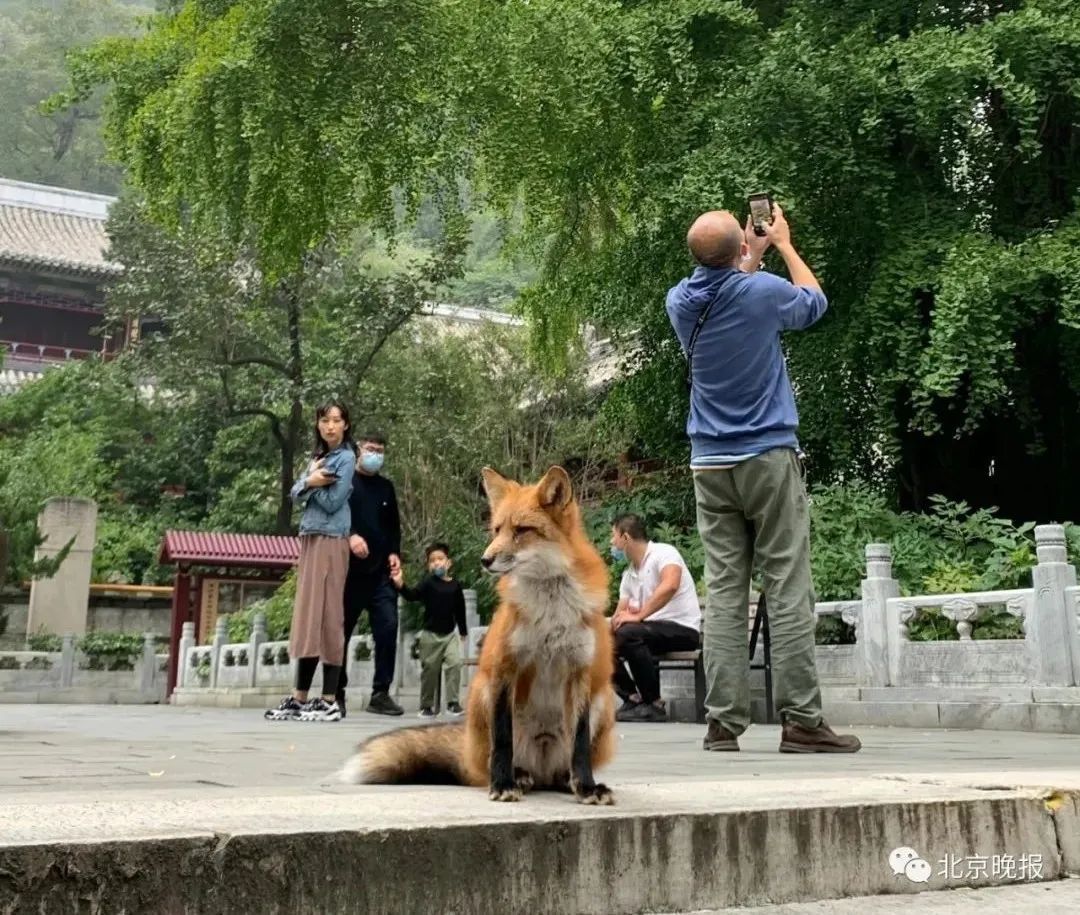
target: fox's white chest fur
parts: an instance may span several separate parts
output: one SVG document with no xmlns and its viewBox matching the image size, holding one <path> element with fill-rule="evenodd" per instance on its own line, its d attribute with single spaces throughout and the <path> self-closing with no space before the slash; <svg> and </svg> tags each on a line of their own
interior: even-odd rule
<svg viewBox="0 0 1080 915">
<path fill-rule="evenodd" d="M 518 660 L 518 670 L 535 669 L 527 701 L 514 706 L 514 765 L 530 773 L 538 784 L 548 783 L 554 777 L 569 770 L 577 711 L 587 699 L 586 695 L 572 697 L 575 716 L 567 717 L 568 689 L 575 680 L 574 673 L 590 666 L 596 649 L 594 633 L 588 623 L 591 602 L 576 580 L 568 576 L 517 580 L 512 587 L 512 598 L 521 611 L 509 647 Z"/>
<path fill-rule="evenodd" d="M 519 661 L 519 669 L 532 665 L 558 665 L 563 671 L 590 666 L 595 648 L 595 638 L 588 624 L 589 604 L 586 594 L 577 582 L 567 575 L 554 578 L 524 579 L 515 582 L 512 591 L 515 602 L 521 610 L 521 624 L 515 628 L 511 641 L 511 649 Z"/>
</svg>

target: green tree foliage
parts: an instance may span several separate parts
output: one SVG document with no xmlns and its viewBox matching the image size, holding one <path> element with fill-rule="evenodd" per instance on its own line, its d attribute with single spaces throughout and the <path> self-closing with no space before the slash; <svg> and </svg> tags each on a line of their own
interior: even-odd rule
<svg viewBox="0 0 1080 915">
<path fill-rule="evenodd" d="M 66 53 L 101 37 L 136 33 L 138 15 L 150 12 L 151 4 L 108 0 L 20 0 L 0 4 L 0 105 L 4 126 L 0 134 L 0 177 L 49 184 L 102 193 L 113 193 L 119 186 L 120 170 L 106 161 L 100 121 L 100 92 L 62 111 L 44 112 L 42 104 L 67 85 Z"/>
<path fill-rule="evenodd" d="M 455 560 L 455 574 L 464 586 L 477 588 L 481 613 L 486 617 L 493 608 L 492 578 L 483 574 L 478 560 L 487 543 L 487 504 L 480 485 L 480 468 L 487 464 L 516 479 L 536 480 L 552 462 L 570 466 L 582 481 L 595 476 L 610 454 L 605 442 L 593 433 L 592 406 L 583 383 L 584 371 L 579 363 L 560 381 L 539 377 L 527 369 L 527 340 L 520 329 L 495 325 L 474 329 L 424 318 L 415 322 L 369 376 L 357 396 L 357 411 L 364 421 L 389 433 L 387 472 L 396 484 L 403 522 L 403 550 L 410 582 L 424 575 L 423 547 L 436 540 L 449 542 Z"/>
<path fill-rule="evenodd" d="M 144 219 L 141 206 L 129 201 L 114 208 L 110 221 L 113 257 L 126 268 L 110 289 L 107 303 L 110 320 L 121 327 L 152 315 L 165 331 L 146 334 L 128 357 L 164 391 L 218 412 L 225 420 L 259 417 L 276 447 L 278 470 L 276 530 L 284 534 L 291 526 L 292 504 L 288 496 L 299 461 L 309 446 L 315 405 L 333 396 L 353 403 L 354 393 L 389 340 L 445 283 L 459 276 L 465 236 L 464 225 L 451 223 L 444 230 L 439 246 L 427 260 L 381 277 L 348 253 L 328 243 L 309 253 L 298 271 L 271 283 L 244 248 L 230 256 L 228 239 L 181 228 L 169 232 Z M 240 489 L 244 497 L 258 496 L 261 481 L 249 476 Z M 239 452 L 237 471 L 251 465 L 251 459 Z"/>
<path fill-rule="evenodd" d="M 390 4 L 377 0 L 276 0 L 272 2 L 190 1 L 154 22 L 148 34 L 138 39 L 111 38 L 75 62 L 74 90 L 64 101 L 77 103 L 102 81 L 111 84 L 108 143 L 162 220 L 175 224 L 183 213 L 206 236 L 224 227 L 233 243 L 249 242 L 272 283 L 294 272 L 310 250 L 370 218 L 390 227 L 395 221 L 395 189 L 403 187 L 405 204 L 415 214 L 421 186 L 437 190 L 440 209 L 455 211 L 461 156 L 450 158 L 448 107 L 455 90 L 438 69 L 457 42 L 458 21 L 452 5 L 410 0 Z"/>
<path fill-rule="evenodd" d="M 527 68 L 508 67 L 507 98 L 492 136 L 499 147 L 480 158 L 505 164 L 486 173 L 494 184 L 524 201 L 527 224 L 546 254 L 545 279 L 524 297 L 545 344 L 558 348 L 582 317 L 606 325 L 639 347 L 628 367 L 639 373 L 610 404 L 615 423 L 632 425 L 651 449 L 675 455 L 685 405 L 678 354 L 663 312 L 663 292 L 689 267 L 682 238 L 694 214 L 717 205 L 742 210 L 747 192 L 769 188 L 787 205 L 799 246 L 823 277 L 833 308 L 818 330 L 788 339 L 788 357 L 800 399 L 804 438 L 818 480 L 864 478 L 899 486 L 905 504 L 925 509 L 933 492 L 1043 518 L 1075 513 L 1080 500 L 1069 466 L 1077 447 L 1076 305 L 1078 286 L 1075 135 L 1080 12 L 1060 0 L 922 5 L 806 2 L 735 7 L 721 3 L 505 4 L 519 30 L 495 28 L 532 60 Z M 567 76 L 562 81 L 535 77 L 548 55 Z M 547 45 L 522 39 L 554 31 L 565 40 Z"/>
<path fill-rule="evenodd" d="M 162 574 L 155 561 L 164 528 L 191 525 L 206 512 L 209 499 L 204 456 L 212 447 L 216 430 L 213 423 L 182 405 L 169 408 L 146 397 L 121 364 L 103 364 L 95 360 L 56 368 L 12 395 L 0 399 L 0 515 L 10 543 L 9 582 L 52 571 L 33 561 L 34 548 L 40 543 L 36 521 L 43 502 L 51 496 L 87 497 L 99 502 L 98 542 L 94 559 L 94 580 L 139 583 L 160 581 Z"/>
<path fill-rule="evenodd" d="M 315 0 L 191 0 L 141 38 L 112 40 L 79 59 L 73 99 L 103 82 L 110 84 L 109 143 L 164 219 L 188 214 L 198 223 L 250 239 L 273 276 L 286 272 L 327 234 L 372 217 L 392 228 L 400 201 L 410 213 L 427 190 L 446 211 L 462 204 L 455 180 L 469 177 L 477 199 L 520 215 L 519 244 L 543 259 L 541 273 L 521 301 L 551 362 L 559 363 L 582 320 L 608 327 L 626 343 L 633 378 L 609 405 L 613 426 L 630 430 L 650 452 L 681 458 L 681 360 L 662 311 L 663 292 L 689 267 L 682 239 L 691 217 L 706 207 L 742 208 L 747 192 L 769 188 L 788 208 L 799 245 L 823 278 L 833 307 L 818 330 L 789 339 L 788 354 L 818 481 L 864 478 L 898 487 L 905 504 L 924 509 L 935 492 L 1023 515 L 1073 514 L 1080 505 L 1080 486 L 1069 470 L 1077 455 L 1077 250 L 1075 126 L 1080 69 L 1080 11 L 1066 0 L 989 3 L 729 2 L 722 0 L 510 0 L 499 4 Z"/>
</svg>

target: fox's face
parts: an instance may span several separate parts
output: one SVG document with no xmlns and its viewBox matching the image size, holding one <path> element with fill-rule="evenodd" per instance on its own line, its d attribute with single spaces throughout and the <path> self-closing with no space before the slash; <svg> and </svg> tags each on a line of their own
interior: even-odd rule
<svg viewBox="0 0 1080 915">
<path fill-rule="evenodd" d="M 490 502 L 492 539 L 480 560 L 487 572 L 498 575 L 513 574 L 531 577 L 550 577 L 566 573 L 569 566 L 569 556 L 566 549 L 568 528 L 573 522 L 574 503 L 570 478 L 562 467 L 552 467 L 536 485 L 525 486 L 505 478 L 490 468 L 483 469 L 483 482 Z"/>
</svg>

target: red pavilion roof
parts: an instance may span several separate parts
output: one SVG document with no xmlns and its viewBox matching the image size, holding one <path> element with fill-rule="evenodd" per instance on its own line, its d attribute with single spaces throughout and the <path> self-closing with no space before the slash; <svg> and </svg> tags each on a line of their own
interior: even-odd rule
<svg viewBox="0 0 1080 915">
<path fill-rule="evenodd" d="M 159 562 L 166 564 L 189 564 L 215 566 L 252 567 L 285 569 L 297 564 L 300 549 L 299 538 L 290 536 L 186 531 L 166 531 L 159 554 Z"/>
</svg>

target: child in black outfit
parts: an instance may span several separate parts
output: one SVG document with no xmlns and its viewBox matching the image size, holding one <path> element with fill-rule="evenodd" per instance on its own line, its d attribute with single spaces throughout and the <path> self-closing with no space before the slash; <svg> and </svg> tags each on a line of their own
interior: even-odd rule
<svg viewBox="0 0 1080 915">
<path fill-rule="evenodd" d="M 416 588 L 406 587 L 401 571 L 392 576 L 393 584 L 407 600 L 423 603 L 424 609 L 423 627 L 419 635 L 419 650 L 421 665 L 421 697 L 419 718 L 436 718 L 435 699 L 440 676 L 444 667 L 446 672 L 446 709 L 449 714 L 460 717 L 464 712 L 459 702 L 462 661 L 461 643 L 467 636 L 464 594 L 462 587 L 450 574 L 452 563 L 448 544 L 434 543 L 426 548 L 428 575 Z"/>
</svg>

